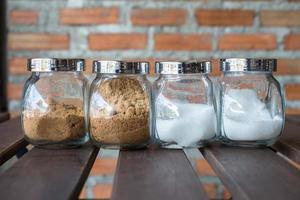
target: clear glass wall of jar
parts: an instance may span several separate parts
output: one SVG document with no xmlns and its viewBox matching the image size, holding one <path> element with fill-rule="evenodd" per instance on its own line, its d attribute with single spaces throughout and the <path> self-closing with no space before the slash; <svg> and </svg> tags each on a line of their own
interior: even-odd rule
<svg viewBox="0 0 300 200">
<path fill-rule="evenodd" d="M 91 84 L 89 106 L 89 125 L 90 135 L 95 144 L 98 146 L 110 148 L 137 149 L 146 147 L 150 143 L 151 111 L 151 95 L 150 86 L 146 76 L 149 72 L 149 63 L 145 62 L 133 62 L 111 61 L 104 61 L 98 60 L 93 62 L 93 71 L 98 74 Z"/>
<path fill-rule="evenodd" d="M 154 133 L 157 142 L 164 148 L 178 148 L 199 147 L 203 146 L 214 139 L 216 136 L 216 119 L 215 102 L 213 96 L 213 87 L 212 82 L 209 77 L 209 73 L 211 72 L 211 63 L 203 61 L 204 62 L 188 62 L 184 63 L 180 62 L 156 62 L 156 73 L 159 73 L 160 75 L 153 85 Z"/>
<path fill-rule="evenodd" d="M 275 143 L 275 142 L 282 133 L 284 122 L 284 99 L 280 85 L 271 73 L 276 70 L 276 59 L 247 59 L 231 58 L 229 59 L 220 59 L 220 67 L 223 74 L 220 80 L 220 114 L 221 128 L 220 139 L 225 144 L 239 146 L 247 146 L 251 147 L 260 146 L 269 146 Z"/>
<path fill-rule="evenodd" d="M 84 69 L 84 59 L 64 59 L 42 58 L 28 59 L 28 70 L 32 72 L 32 74 L 25 84 L 22 105 L 22 124 L 26 140 L 30 143 L 36 146 L 49 148 L 74 147 L 84 144 L 88 139 L 88 135 L 86 129 L 84 113 L 85 113 L 84 98 L 85 93 L 84 90 L 86 84 L 86 80 L 82 72 Z"/>
</svg>

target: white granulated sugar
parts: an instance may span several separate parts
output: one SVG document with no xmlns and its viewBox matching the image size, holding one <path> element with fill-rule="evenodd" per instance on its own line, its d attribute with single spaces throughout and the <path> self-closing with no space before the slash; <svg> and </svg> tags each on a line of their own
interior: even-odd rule
<svg viewBox="0 0 300 200">
<path fill-rule="evenodd" d="M 196 146 L 199 141 L 211 139 L 215 136 L 215 132 L 216 117 L 214 107 L 211 105 L 201 104 L 179 103 L 172 103 L 164 99 L 160 104 L 159 108 L 162 108 L 156 120 L 156 128 L 157 134 L 160 140 L 166 142 L 171 143 L 175 143 L 180 146 L 185 147 Z"/>
<path fill-rule="evenodd" d="M 247 141 L 266 140 L 276 138 L 280 134 L 282 127 L 283 120 L 281 116 L 277 115 L 272 117 L 270 113 L 266 107 L 266 104 L 259 100 L 254 90 L 246 89 L 231 89 L 224 95 L 223 110 L 222 116 L 223 122 L 223 128 L 227 138 L 234 140 L 243 141 Z"/>
</svg>

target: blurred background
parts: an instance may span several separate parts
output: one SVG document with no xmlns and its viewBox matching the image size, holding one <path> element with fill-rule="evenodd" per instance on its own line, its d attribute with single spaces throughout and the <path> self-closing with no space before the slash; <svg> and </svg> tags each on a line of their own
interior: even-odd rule
<svg viewBox="0 0 300 200">
<path fill-rule="evenodd" d="M 285 88 L 287 93 L 287 99 L 288 113 L 300 113 L 300 61 L 300 0 L 294 0 L 197 0 L 7 0 L 8 60 L 7 70 L 8 74 L 8 110 L 14 114 L 19 112 L 23 83 L 27 79 L 26 58 L 31 57 L 78 57 L 87 58 L 87 71 L 91 70 L 91 59 L 95 58 L 120 59 L 145 59 L 153 62 L 157 59 L 188 59 L 232 57 L 266 57 L 279 59 L 279 67 L 278 78 Z M 214 74 L 218 74 L 218 68 L 216 60 L 214 66 Z"/>
<path fill-rule="evenodd" d="M 132 59 L 147 60 L 151 62 L 152 66 L 151 72 L 153 73 L 153 64 L 155 60 L 213 59 L 213 75 L 219 75 L 217 60 L 222 57 L 255 57 L 278 58 L 278 71 L 276 75 L 286 91 L 287 114 L 300 114 L 300 0 L 138 0 L 7 0 L 5 9 L 5 1 L 1 1 L 1 37 L 0 96 L 0 109 L 3 111 L 7 110 L 15 117 L 19 112 L 23 85 L 29 74 L 26 67 L 26 58 L 31 57 L 78 57 L 87 59 L 87 71 L 91 73 L 91 62 L 93 58 L 118 59 Z M 109 198 L 111 190 L 112 174 L 116 161 L 113 154 L 107 154 L 107 159 L 96 161 L 91 175 L 95 178 L 89 178 L 87 185 L 83 192 L 82 197 L 94 197 Z M 5 45 L 6 33 L 7 31 L 7 52 Z M 217 190 L 217 185 L 213 185 L 211 190 Z"/>
</svg>

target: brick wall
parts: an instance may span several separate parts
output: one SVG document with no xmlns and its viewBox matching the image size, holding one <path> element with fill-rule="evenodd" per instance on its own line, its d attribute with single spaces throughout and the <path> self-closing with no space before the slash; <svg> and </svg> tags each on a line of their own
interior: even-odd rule
<svg viewBox="0 0 300 200">
<path fill-rule="evenodd" d="M 279 68 L 277 76 L 286 89 L 288 113 L 300 114 L 300 0 L 258 0 L 254 1 L 246 0 L 153 0 L 59 0 L 8 0 L 9 43 L 9 77 L 8 94 L 10 112 L 19 111 L 23 83 L 27 79 L 26 62 L 26 57 L 72 57 L 126 59 L 146 59 L 152 62 L 156 59 L 181 59 L 235 57 L 274 57 L 279 59 Z M 217 60 L 214 60 L 214 75 L 218 74 Z M 91 64 L 90 58 L 87 65 Z"/>
</svg>

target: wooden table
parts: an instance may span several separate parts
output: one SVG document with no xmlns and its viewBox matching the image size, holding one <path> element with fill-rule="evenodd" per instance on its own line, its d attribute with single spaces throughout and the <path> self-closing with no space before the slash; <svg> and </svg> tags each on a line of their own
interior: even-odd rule
<svg viewBox="0 0 300 200">
<path fill-rule="evenodd" d="M 9 119 L 9 114 L 6 112 L 0 112 L 0 123 Z"/>
<path fill-rule="evenodd" d="M 220 145 L 216 145 L 198 150 L 169 150 L 153 148 L 136 151 L 120 151 L 113 187 L 112 199 L 117 200 L 147 199 L 151 200 L 156 199 L 184 199 L 188 200 L 213 198 L 206 192 L 205 181 L 205 174 L 201 174 L 201 165 L 198 174 L 192 164 L 191 151 L 198 153 L 198 159 L 203 167 L 211 167 L 212 174 L 224 187 L 224 195 L 218 199 L 275 199 L 300 200 L 300 171 L 299 167 L 300 159 L 300 117 L 287 117 L 285 132 L 280 141 L 270 148 L 257 149 L 225 147 Z M 79 149 L 57 150 L 49 150 L 33 148 L 23 156 L 12 166 L 0 175 L 0 199 L 76 199 L 88 176 L 99 150 L 98 148 L 87 146 Z M 20 118 L 0 123 L 0 164 L 4 163 L 21 149 L 27 146 L 21 131 Z"/>
</svg>

